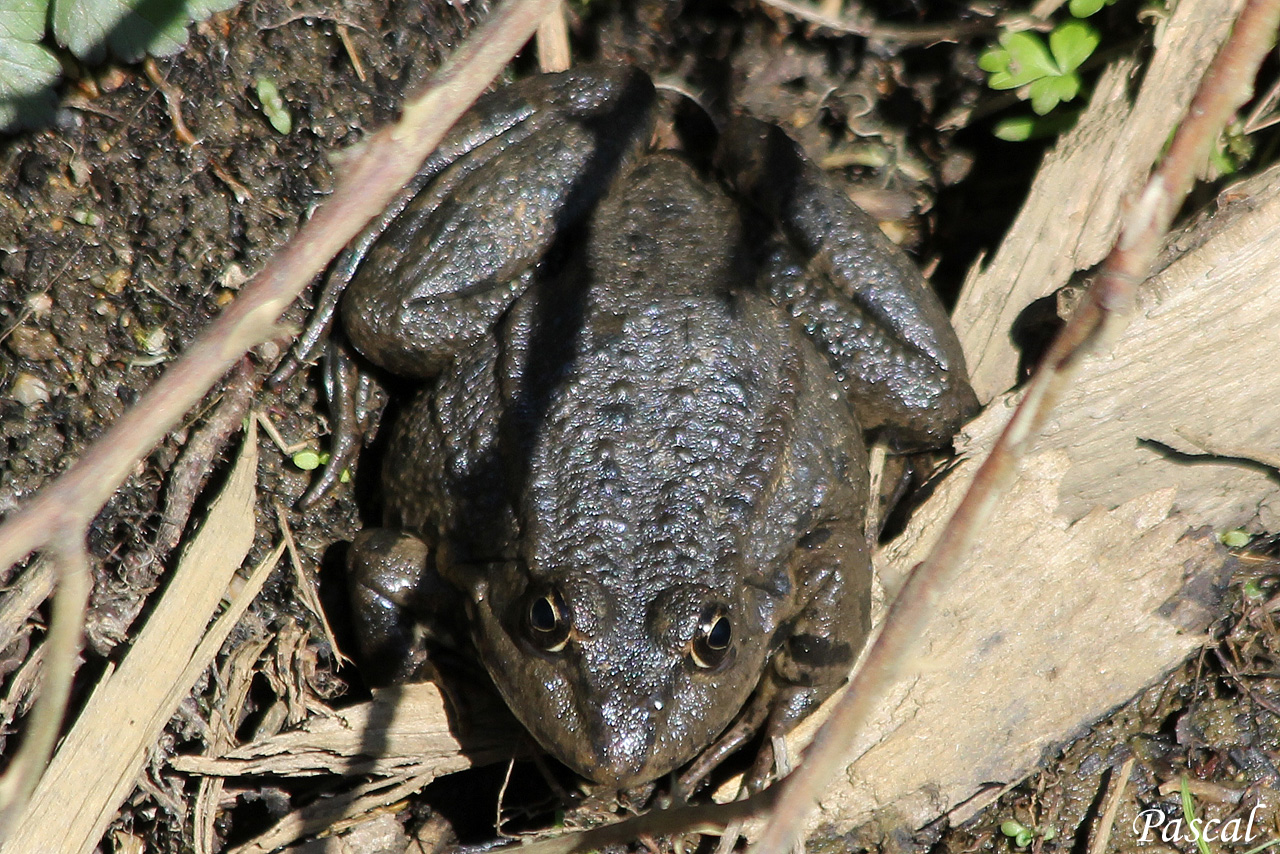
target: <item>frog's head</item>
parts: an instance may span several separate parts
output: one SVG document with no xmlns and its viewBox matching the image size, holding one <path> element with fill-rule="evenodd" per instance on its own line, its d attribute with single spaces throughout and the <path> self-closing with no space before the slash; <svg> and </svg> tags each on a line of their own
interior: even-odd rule
<svg viewBox="0 0 1280 854">
<path fill-rule="evenodd" d="M 776 629 L 775 594 L 742 583 L 717 587 L 672 579 L 643 588 L 623 585 L 607 572 L 570 569 L 531 573 L 514 563 L 471 584 L 474 632 L 482 659 L 510 708 L 546 750 L 587 779 L 620 789 L 651 781 L 695 758 L 733 720 L 759 682 Z"/>
</svg>

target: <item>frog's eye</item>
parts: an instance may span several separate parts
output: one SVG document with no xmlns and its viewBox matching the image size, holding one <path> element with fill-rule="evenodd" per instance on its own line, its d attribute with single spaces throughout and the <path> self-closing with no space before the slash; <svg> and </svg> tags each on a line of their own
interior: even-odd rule
<svg viewBox="0 0 1280 854">
<path fill-rule="evenodd" d="M 704 611 L 691 647 L 691 658 L 700 669 L 714 669 L 724 662 L 732 640 L 732 627 L 729 619 L 722 606 L 717 605 L 709 607 Z"/>
<path fill-rule="evenodd" d="M 530 640 L 543 651 L 554 653 L 563 650 L 568 638 L 570 627 L 570 613 L 567 606 L 558 590 L 553 588 L 531 598 L 526 615 L 527 632 Z"/>
</svg>

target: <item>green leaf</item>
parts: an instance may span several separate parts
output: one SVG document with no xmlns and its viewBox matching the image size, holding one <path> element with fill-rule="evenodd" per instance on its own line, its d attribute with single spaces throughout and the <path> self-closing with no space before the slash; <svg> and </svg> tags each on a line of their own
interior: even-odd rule
<svg viewBox="0 0 1280 854">
<path fill-rule="evenodd" d="M 993 135 L 1002 140 L 1016 142 L 1053 137 L 1071 128 L 1080 113 L 1075 110 L 1061 110 L 1044 117 L 1027 115 L 1013 117 L 999 121 L 993 128 Z"/>
<path fill-rule="evenodd" d="M 1045 115 L 1060 103 L 1071 100 L 1078 94 L 1080 87 L 1080 79 L 1075 73 L 1054 77 L 1045 77 L 1031 84 L 1029 92 L 1033 111 L 1038 115 Z"/>
<path fill-rule="evenodd" d="M 51 88 L 61 75 L 61 65 L 51 51 L 37 43 L 44 37 L 47 8 L 46 0 L 0 0 L 0 129 L 13 129 L 38 125 L 51 121 L 56 103 Z"/>
<path fill-rule="evenodd" d="M 0 40 L 16 40 L 35 43 L 43 37 L 48 4 L 43 0 L 0 0 Z"/>
<path fill-rule="evenodd" d="M 1020 116 L 999 121 L 993 128 L 993 135 L 1002 140 L 1013 142 L 1019 142 L 1031 139 L 1035 131 L 1036 119 L 1030 116 Z"/>
<path fill-rule="evenodd" d="M 1008 837 L 1015 837 L 1027 831 L 1027 827 L 1015 819 L 1012 819 L 1001 822 L 1000 829 L 1003 834 Z"/>
<path fill-rule="evenodd" d="M 989 73 L 1008 72 L 1011 59 L 1009 52 L 1002 47 L 992 46 L 979 55 L 977 62 L 980 69 Z"/>
<path fill-rule="evenodd" d="M 1074 17 L 1081 18 L 1089 17 L 1107 6 L 1115 5 L 1116 0 L 1070 0 L 1068 7 L 1070 12 Z"/>
<path fill-rule="evenodd" d="M 1193 818 L 1195 818 L 1193 798 L 1190 789 L 1188 776 L 1184 773 L 1181 777 L 1180 790 L 1180 797 L 1183 816 L 1188 827 L 1194 828 Z M 1213 854 L 1203 834 L 1193 830 L 1196 843 L 1201 854 Z"/>
<path fill-rule="evenodd" d="M 295 453 L 292 457 L 292 461 L 295 467 L 303 471 L 312 471 L 318 468 L 321 464 L 321 455 L 316 451 L 312 449 L 305 449 Z"/>
<path fill-rule="evenodd" d="M 1077 68 L 1094 52 L 1100 41 L 1099 33 L 1085 21 L 1071 20 L 1058 25 L 1049 35 L 1049 44 L 1054 60 L 1063 73 L 1073 72 Z"/>
<path fill-rule="evenodd" d="M 53 0 L 52 24 L 55 39 L 89 64 L 103 61 L 108 47 L 113 55 L 127 62 L 139 61 L 144 55 L 165 56 L 178 52 L 186 44 L 188 24 L 236 5 L 236 0 L 110 0 Z"/>
<path fill-rule="evenodd" d="M 1226 546 L 1230 548 L 1240 548 L 1248 544 L 1251 538 L 1247 531 L 1239 528 L 1226 531 L 1219 535 L 1219 540 Z"/>
<path fill-rule="evenodd" d="M 1070 14 L 1077 18 L 1083 18 L 1091 16 L 1101 10 L 1107 4 L 1102 0 L 1070 0 L 1068 7 Z"/>
<path fill-rule="evenodd" d="M 1038 35 L 1028 32 L 1006 33 L 1001 35 L 999 42 L 1009 54 L 1009 62 L 1005 69 L 992 74 L 987 84 L 994 89 L 1011 89 L 1023 86 L 1049 75 L 1056 75 L 1060 72 L 1043 41 Z"/>
</svg>

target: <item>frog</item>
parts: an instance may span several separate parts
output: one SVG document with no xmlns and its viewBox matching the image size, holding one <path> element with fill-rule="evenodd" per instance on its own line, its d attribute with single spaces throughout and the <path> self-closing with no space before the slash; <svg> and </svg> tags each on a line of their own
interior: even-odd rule
<svg viewBox="0 0 1280 854">
<path fill-rule="evenodd" d="M 726 122 L 709 165 L 672 151 L 649 151 L 657 100 L 651 78 L 633 67 L 584 66 L 511 83 L 483 97 L 457 124 L 404 192 L 339 261 L 326 301 L 360 358 L 418 386 L 397 416 L 382 456 L 382 526 L 364 529 L 349 547 L 348 572 L 360 650 L 383 682 L 416 678 L 424 645 L 447 648 L 480 663 L 508 708 L 541 749 L 592 783 L 623 791 L 682 770 L 697 775 L 756 736 L 771 746 L 844 684 L 870 630 L 871 546 L 867 523 L 869 437 L 902 452 L 943 446 L 976 408 L 960 346 L 941 304 L 906 255 L 778 127 L 744 116 Z"/>
</svg>

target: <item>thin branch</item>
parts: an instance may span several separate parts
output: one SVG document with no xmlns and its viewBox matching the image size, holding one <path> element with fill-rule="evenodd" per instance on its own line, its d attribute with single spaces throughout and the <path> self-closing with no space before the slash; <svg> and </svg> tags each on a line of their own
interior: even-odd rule
<svg viewBox="0 0 1280 854">
<path fill-rule="evenodd" d="M 1274 41 L 1280 18 L 1280 0 L 1250 0 L 1237 20 L 1232 33 L 1208 70 L 1166 155 L 1124 223 L 1116 244 L 1084 301 L 1056 339 L 988 459 L 980 466 L 968 491 L 932 553 L 911 574 L 885 619 L 884 627 L 846 693 L 819 730 L 800 770 L 778 784 L 781 788 L 776 810 L 750 852 L 785 852 L 799 839 L 811 809 L 845 761 L 846 747 L 891 687 L 904 675 L 914 657 L 916 641 L 937 616 L 945 594 L 958 575 L 966 554 L 1013 480 L 1019 464 L 1082 357 L 1118 331 L 1132 307 L 1137 285 L 1144 279 L 1162 239 L 1217 136 L 1249 94 L 1257 70 Z"/>
<path fill-rule="evenodd" d="M 816 6 L 803 0 L 760 0 L 766 5 L 806 22 L 840 33 L 855 35 L 878 41 L 905 44 L 930 44 L 942 42 L 955 42 L 978 34 L 995 31 L 1001 21 L 993 19 L 980 21 L 942 24 L 902 25 L 888 24 L 877 21 L 873 16 L 859 12 L 837 16 L 827 14 Z"/>
</svg>

